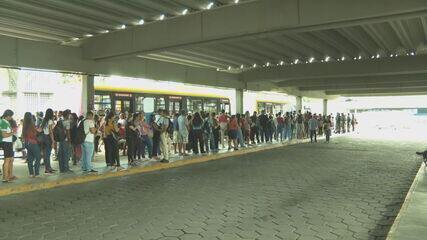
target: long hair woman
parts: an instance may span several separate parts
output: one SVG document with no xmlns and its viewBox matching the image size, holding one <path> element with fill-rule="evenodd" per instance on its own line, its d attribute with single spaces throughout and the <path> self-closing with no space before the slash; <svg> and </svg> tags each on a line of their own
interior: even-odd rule
<svg viewBox="0 0 427 240">
<path fill-rule="evenodd" d="M 105 143 L 104 141 L 105 147 L 105 154 L 107 165 L 107 166 L 112 168 L 114 170 L 117 166 L 117 170 L 118 170 L 122 169 L 120 165 L 120 160 L 117 135 L 119 129 L 118 128 L 114 118 L 115 116 L 113 111 L 112 111 L 110 112 L 109 112 L 105 119 L 105 125 L 104 129 Z"/>
<path fill-rule="evenodd" d="M 193 149 L 193 154 L 197 154 L 199 153 L 199 149 L 198 146 L 200 146 L 200 151 L 201 153 L 205 153 L 204 149 L 203 130 L 202 131 L 203 121 L 199 113 L 197 112 L 196 111 L 192 120 L 192 124 L 191 124 L 194 136 Z"/>
<path fill-rule="evenodd" d="M 4 154 L 3 173 L 3 182 L 7 183 L 12 181 L 16 179 L 12 172 L 13 170 L 14 151 L 13 150 L 13 136 L 16 132 L 12 128 L 10 122 L 13 118 L 12 118 L 14 114 L 12 110 L 7 109 L 1 117 L 0 122 L 0 127 L 1 133 L 0 143 L 3 149 Z"/>
<path fill-rule="evenodd" d="M 27 150 L 27 163 L 30 177 L 34 177 L 39 176 L 39 172 L 41 157 L 41 151 L 40 146 L 37 140 L 37 135 L 39 131 L 35 126 L 34 120 L 30 112 L 26 112 L 24 116 L 22 136 L 23 136 L 25 147 Z"/>
<path fill-rule="evenodd" d="M 53 110 L 49 108 L 50 109 L 47 109 L 41 125 L 41 127 L 43 130 L 44 136 L 43 140 L 44 152 L 44 159 L 43 157 L 45 168 L 45 173 L 52 173 L 56 170 L 52 169 L 50 160 L 51 156 L 52 149 L 54 148 L 54 142 L 55 144 L 53 132 L 54 124 L 54 117 Z"/>
</svg>

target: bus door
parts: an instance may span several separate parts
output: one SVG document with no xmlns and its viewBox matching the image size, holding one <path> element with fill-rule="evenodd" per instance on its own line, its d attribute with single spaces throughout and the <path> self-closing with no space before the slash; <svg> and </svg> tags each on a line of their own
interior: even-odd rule
<svg viewBox="0 0 427 240">
<path fill-rule="evenodd" d="M 132 102 L 132 98 L 131 94 L 124 94 L 116 93 L 115 96 L 115 112 L 117 113 L 121 113 L 128 112 L 128 113 L 132 112 L 132 106 L 133 108 Z"/>
<path fill-rule="evenodd" d="M 172 114 L 177 113 L 178 113 L 183 109 L 182 98 L 183 97 L 177 96 L 169 96 L 169 110 Z"/>
<path fill-rule="evenodd" d="M 220 99 L 219 110 L 220 113 L 223 110 L 225 110 L 226 113 L 231 113 L 230 104 L 229 99 Z"/>
</svg>

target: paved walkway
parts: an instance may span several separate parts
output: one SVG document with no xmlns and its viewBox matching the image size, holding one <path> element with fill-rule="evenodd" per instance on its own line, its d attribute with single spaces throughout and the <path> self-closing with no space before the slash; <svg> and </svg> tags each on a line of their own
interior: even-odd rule
<svg viewBox="0 0 427 240">
<path fill-rule="evenodd" d="M 412 157 L 416 147 L 412 144 L 369 140 L 342 137 L 329 144 L 301 144 L 233 157 L 161 171 L 109 179 L 82 184 L 7 196 L 0 198 L 0 239 L 169 239 L 260 239 L 264 240 L 303 239 L 384 239 L 405 197 L 419 166 L 419 159 Z"/>
</svg>

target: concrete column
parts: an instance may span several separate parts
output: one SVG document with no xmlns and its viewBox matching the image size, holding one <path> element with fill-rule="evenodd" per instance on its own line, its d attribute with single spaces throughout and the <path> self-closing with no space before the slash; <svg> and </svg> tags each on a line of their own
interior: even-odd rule
<svg viewBox="0 0 427 240">
<path fill-rule="evenodd" d="M 296 111 L 298 112 L 300 109 L 302 112 L 302 96 L 296 96 Z"/>
<path fill-rule="evenodd" d="M 236 89 L 236 113 L 244 114 L 242 113 L 244 113 L 243 104 L 243 96 L 244 90 L 242 89 Z"/>
<path fill-rule="evenodd" d="M 94 76 L 92 75 L 83 75 L 82 82 L 82 99 L 81 114 L 85 114 L 89 111 L 94 109 L 94 92 L 95 94 L 94 87 Z"/>
<path fill-rule="evenodd" d="M 328 101 L 327 99 L 323 99 L 323 116 L 326 116 L 328 113 L 327 105 Z"/>
</svg>

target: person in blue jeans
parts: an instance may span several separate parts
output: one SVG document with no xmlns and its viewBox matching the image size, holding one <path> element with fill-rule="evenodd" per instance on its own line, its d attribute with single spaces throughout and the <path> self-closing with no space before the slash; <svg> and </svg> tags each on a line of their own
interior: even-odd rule
<svg viewBox="0 0 427 240">
<path fill-rule="evenodd" d="M 49 174 L 54 172 L 56 170 L 52 169 L 50 160 L 51 156 L 52 149 L 54 148 L 54 143 L 55 143 L 53 135 L 54 120 L 53 110 L 49 108 L 50 109 L 47 109 L 44 117 L 41 124 L 41 128 L 43 129 L 43 135 L 44 157 L 45 173 Z"/>
<path fill-rule="evenodd" d="M 41 157 L 41 151 L 40 146 L 37 139 L 37 135 L 39 131 L 35 126 L 32 116 L 31 112 L 26 112 L 24 116 L 23 127 L 22 134 L 25 146 L 27 150 L 27 163 L 30 176 L 33 177 L 39 176 L 39 172 Z"/>
<path fill-rule="evenodd" d="M 92 166 L 91 162 L 93 157 L 94 151 L 94 141 L 97 130 L 94 123 L 93 118 L 94 116 L 92 112 L 88 112 L 86 115 L 86 119 L 82 120 L 83 121 L 79 124 L 83 124 L 83 128 L 86 136 L 84 141 L 82 145 L 82 170 L 85 172 L 96 173 L 94 172 L 98 172 L 92 168 Z"/>
</svg>

